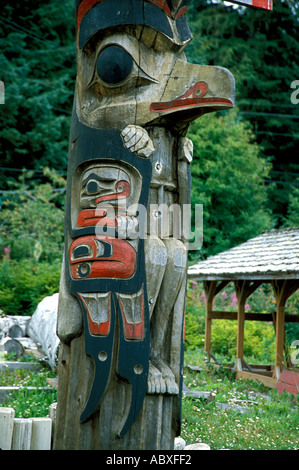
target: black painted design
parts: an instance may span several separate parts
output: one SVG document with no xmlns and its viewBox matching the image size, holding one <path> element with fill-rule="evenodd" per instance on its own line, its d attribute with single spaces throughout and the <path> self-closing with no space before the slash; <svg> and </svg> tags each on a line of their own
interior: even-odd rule
<svg viewBox="0 0 299 470">
<path fill-rule="evenodd" d="M 122 48 L 118 46 L 109 46 L 102 50 L 98 57 L 97 62 L 97 72 L 100 79 L 104 82 L 110 85 L 115 85 L 120 83 L 124 81 L 130 74 L 132 70 L 133 64 L 133 60 L 131 56 Z"/>
<path fill-rule="evenodd" d="M 151 27 L 159 31 L 172 39 L 173 33 L 168 17 L 160 8 L 152 4 L 138 0 L 111 0 L 98 3 L 89 10 L 82 20 L 79 33 L 79 47 L 83 48 L 85 44 L 89 41 L 94 34 L 107 28 L 122 25 L 142 25 Z"/>
<path fill-rule="evenodd" d="M 73 279 L 68 268 L 66 272 L 66 281 L 70 291 L 80 302 L 84 314 L 86 354 L 90 355 L 93 359 L 95 368 L 94 380 L 87 403 L 81 417 L 82 423 L 90 419 L 101 403 L 108 385 L 111 372 L 112 358 L 115 336 L 119 331 L 119 341 L 117 365 L 117 375 L 130 382 L 132 388 L 131 397 L 131 406 L 120 436 L 124 435 L 130 428 L 140 412 L 146 392 L 149 364 L 150 340 L 148 298 L 147 300 L 144 249 L 144 240 L 141 236 L 137 244 L 137 266 L 135 274 L 130 279 L 100 278 L 88 278 L 90 267 L 88 261 L 81 264 L 79 274 L 82 279 Z M 78 173 L 82 176 L 86 167 L 92 164 L 105 163 L 112 164 L 126 165 L 138 172 L 142 178 L 142 183 L 139 203 L 147 207 L 147 203 L 152 170 L 150 161 L 136 156 L 124 147 L 119 130 L 94 129 L 80 123 L 74 110 L 70 138 L 71 150 L 69 159 L 66 206 L 65 239 L 70 241 L 66 245 L 66 260 L 69 256 L 69 247 L 73 240 L 89 235 L 96 235 L 96 226 L 78 227 L 74 226 L 72 201 L 73 185 L 78 179 Z M 123 321 L 117 293 L 137 293 L 142 286 L 144 290 L 144 335 L 142 339 L 129 340 L 125 339 Z M 111 313 L 109 333 L 107 335 L 97 336 L 90 334 L 87 307 L 81 294 L 111 292 Z M 83 182 L 84 191 L 89 190 L 93 193 L 101 179 L 98 175 L 91 173 Z M 71 259 L 87 255 L 84 243 L 75 248 L 71 254 Z M 111 245 L 104 241 L 99 241 L 104 247 L 103 257 L 111 255 Z M 111 228 L 107 226 L 107 235 L 109 236 Z M 113 236 L 118 235 L 113 228 Z M 118 330 L 115 323 L 119 325 Z M 136 365 L 138 369 L 136 374 Z"/>
</svg>

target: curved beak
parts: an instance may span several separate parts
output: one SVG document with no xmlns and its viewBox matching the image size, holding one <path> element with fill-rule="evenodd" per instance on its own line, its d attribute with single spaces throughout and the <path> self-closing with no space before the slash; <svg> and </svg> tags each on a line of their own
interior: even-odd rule
<svg viewBox="0 0 299 470">
<path fill-rule="evenodd" d="M 160 101 L 151 103 L 150 110 L 155 115 L 157 119 L 177 121 L 181 122 L 185 120 L 190 121 L 206 113 L 230 108 L 234 108 L 235 86 L 233 75 L 226 68 L 211 66 L 197 65 L 178 60 L 175 65 L 161 97 Z"/>
</svg>

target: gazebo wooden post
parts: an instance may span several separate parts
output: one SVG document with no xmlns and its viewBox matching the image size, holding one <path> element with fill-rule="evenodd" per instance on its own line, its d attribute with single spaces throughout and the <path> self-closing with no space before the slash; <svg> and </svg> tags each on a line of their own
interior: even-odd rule
<svg viewBox="0 0 299 470">
<path fill-rule="evenodd" d="M 246 301 L 251 294 L 261 285 L 262 281 L 237 280 L 234 281 L 236 294 L 238 301 L 238 311 L 237 318 L 238 322 L 237 341 L 236 367 L 237 371 L 242 371 L 242 367 L 244 351 L 244 338 L 245 316 L 245 305 Z"/>
<path fill-rule="evenodd" d="M 287 279 L 283 280 L 273 280 L 272 285 L 276 302 L 276 320 L 275 331 L 276 335 L 275 354 L 275 361 L 273 377 L 278 379 L 283 368 L 285 364 L 284 358 L 285 324 L 285 305 L 288 298 L 298 289 L 299 281 L 297 280 L 290 280 Z"/>
<path fill-rule="evenodd" d="M 216 294 L 217 281 L 204 281 L 204 288 L 206 296 L 206 307 L 205 330 L 205 352 L 207 356 L 208 362 L 210 362 L 211 356 L 211 336 L 212 320 L 211 316 L 213 308 L 213 301 Z"/>
<path fill-rule="evenodd" d="M 244 336 L 245 314 L 245 304 L 247 296 L 247 291 L 248 281 L 238 281 L 240 280 L 234 282 L 235 286 L 236 295 L 238 300 L 238 310 L 237 319 L 238 323 L 237 338 L 237 345 L 236 364 L 236 368 L 238 371 L 242 371 L 242 365 L 244 350 Z"/>
</svg>

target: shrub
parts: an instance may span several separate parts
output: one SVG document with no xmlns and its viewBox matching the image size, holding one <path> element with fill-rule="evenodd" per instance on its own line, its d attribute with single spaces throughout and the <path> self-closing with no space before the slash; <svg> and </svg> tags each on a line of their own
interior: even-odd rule
<svg viewBox="0 0 299 470">
<path fill-rule="evenodd" d="M 58 292 L 60 275 L 61 263 L 57 261 L 50 264 L 45 262 L 41 263 L 37 263 L 31 259 L 23 259 L 19 260 L 3 260 L 0 264 L 0 308 L 8 315 L 31 315 L 34 311 L 38 303 L 46 296 Z"/>
<path fill-rule="evenodd" d="M 205 294 L 200 283 L 194 281 L 188 283 L 186 303 L 185 336 L 185 348 L 192 350 L 204 346 L 205 318 Z M 244 358 L 251 358 L 258 362 L 269 363 L 273 362 L 274 358 L 274 354 L 275 334 L 272 322 L 245 321 Z M 237 330 L 237 321 L 233 320 L 214 320 L 212 324 L 212 351 L 217 357 L 232 360 L 236 358 Z M 272 298 L 269 294 L 267 285 L 264 292 L 260 287 L 260 291 L 256 293 L 256 298 L 250 297 L 246 306 L 246 310 L 255 311 L 259 313 L 269 311 L 272 306 Z M 215 303 L 215 309 L 223 311 L 237 311 L 237 300 L 231 283 L 221 293 L 216 296 Z"/>
<path fill-rule="evenodd" d="M 0 260 L 0 308 L 7 314 L 13 315 L 32 314 L 38 303 L 46 296 L 58 292 L 62 256 L 64 242 L 63 228 L 64 222 L 63 201 L 60 196 L 64 191 L 65 180 L 49 170 L 45 168 L 45 175 L 50 181 L 38 184 L 30 179 L 31 173 L 23 173 L 18 182 L 11 183 L 13 190 L 4 194 L 5 199 L 0 214 L 0 253 L 2 253 L 2 260 Z"/>
<path fill-rule="evenodd" d="M 63 236 L 64 214 L 60 203 L 56 202 L 64 187 L 56 187 L 64 185 L 64 180 L 56 178 L 52 185 L 49 181 L 42 184 L 37 184 L 30 180 L 32 173 L 31 172 L 21 174 L 20 181 L 11 183 L 13 189 L 4 195 L 5 197 L 0 214 L 0 251 L 8 258 L 19 260 L 26 258 L 31 258 L 37 261 L 44 261 L 51 262 L 61 258 L 63 246 Z M 51 172 L 44 170 L 51 178 Z"/>
</svg>

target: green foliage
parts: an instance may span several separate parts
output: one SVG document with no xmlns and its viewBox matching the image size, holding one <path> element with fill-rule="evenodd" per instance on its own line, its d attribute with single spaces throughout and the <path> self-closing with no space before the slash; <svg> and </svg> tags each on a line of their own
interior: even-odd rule
<svg viewBox="0 0 299 470">
<path fill-rule="evenodd" d="M 299 226 L 299 187 L 292 187 L 292 189 L 290 193 L 289 200 L 288 213 L 285 222 L 287 226 Z M 298 177 L 295 184 L 299 185 L 299 178 Z"/>
<path fill-rule="evenodd" d="M 37 305 L 45 296 L 52 295 L 56 292 L 58 292 L 61 266 L 61 262 L 56 261 L 51 263 L 43 262 L 37 263 L 31 259 L 22 259 L 20 260 L 3 260 L 0 264 L 0 308 L 8 315 L 29 315 L 33 314 Z"/>
<path fill-rule="evenodd" d="M 194 351 L 204 346 L 205 318 L 205 305 L 206 299 L 202 286 L 195 281 L 189 283 L 187 292 L 186 305 L 185 336 L 185 345 L 187 350 Z M 256 363 L 270 364 L 274 362 L 275 342 L 275 331 L 272 323 L 253 321 L 246 321 L 244 335 L 244 358 L 248 361 Z M 226 361 L 234 361 L 236 357 L 237 331 L 237 321 L 233 320 L 214 320 L 212 327 L 212 351 L 218 359 Z M 246 311 L 261 313 L 269 313 L 274 310 L 273 305 L 273 296 L 269 290 L 267 285 L 263 285 L 248 298 L 248 302 L 245 306 Z M 215 300 L 214 309 L 220 311 L 237 311 L 237 299 L 233 289 L 233 285 L 228 285 L 221 293 L 217 295 Z M 292 310 L 292 302 L 291 307 L 288 311 Z"/>
<path fill-rule="evenodd" d="M 64 191 L 65 181 L 60 178 L 54 183 L 48 182 L 36 186 L 31 184 L 30 180 L 31 174 L 24 172 L 17 183 L 11 182 L 11 188 L 10 192 L 5 194 L 5 197 L 0 215 L 0 252 L 4 253 L 4 249 L 9 248 L 11 258 L 18 260 L 25 258 L 32 258 L 38 261 L 44 261 L 51 262 L 61 258 L 63 243 L 63 225 L 64 217 L 63 210 L 55 203 L 57 199 Z M 51 174 L 49 170 L 44 173 Z"/>
<path fill-rule="evenodd" d="M 2 32 L 0 40 L 0 78 L 5 84 L 5 104 L 1 106 L 0 147 L 2 167 L 10 167 L 39 169 L 49 164 L 57 170 L 66 170 L 70 116 L 73 98 L 76 62 L 75 57 L 75 35 L 74 4 L 73 0 L 67 0 L 62 3 L 45 0 L 3 2 L 0 19 Z M 2 172 L 0 178 L 2 189 L 7 183 L 7 174 Z"/>
<path fill-rule="evenodd" d="M 188 134 L 194 144 L 194 155 L 191 167 L 192 176 L 191 195 L 192 208 L 197 204 L 203 204 L 203 246 L 200 252 L 190 252 L 191 257 L 196 258 L 211 255 L 225 250 L 259 234 L 263 230 L 269 228 L 271 221 L 270 216 L 265 207 L 266 191 L 264 180 L 269 173 L 270 167 L 262 156 L 247 125 L 239 120 L 237 112 L 233 111 L 219 115 L 207 115 L 192 124 Z"/>
<path fill-rule="evenodd" d="M 299 14 L 299 3 L 295 0 L 281 0 L 274 3 L 273 11 L 224 5 L 222 1 L 192 0 L 189 12 L 190 24 L 194 40 L 186 50 L 188 58 L 192 62 L 225 67 L 233 73 L 236 83 L 236 101 L 241 118 L 251 121 L 258 143 L 263 149 L 264 154 L 273 162 L 273 171 L 267 179 L 272 181 L 268 187 L 268 205 L 274 213 L 273 219 L 276 224 L 282 224 L 287 213 L 290 191 L 295 178 L 285 172 L 299 173 L 299 167 L 297 158 L 298 136 L 298 105 L 291 103 L 291 83 L 299 77 L 299 68 L 298 58 L 299 50 L 298 32 Z"/>
<path fill-rule="evenodd" d="M 0 250 L 2 257 L 0 264 L 0 308 L 7 314 L 31 314 L 44 296 L 51 295 L 58 291 L 61 263 L 64 243 L 63 238 L 63 228 L 64 214 L 61 207 L 63 204 L 62 195 L 64 191 L 65 181 L 47 168 L 44 173 L 49 178 L 48 182 L 38 185 L 31 184 L 30 173 L 23 173 L 18 183 L 11 183 L 11 192 L 6 193 L 0 213 Z"/>
<path fill-rule="evenodd" d="M 22 387 L 17 391 L 13 392 L 10 398 L 7 402 L 0 403 L 0 406 L 5 407 L 12 407 L 15 411 L 15 417 L 18 418 L 44 417 L 48 416 L 49 410 L 49 406 L 53 403 L 57 401 L 57 393 L 55 389 L 50 389 L 46 378 L 56 377 L 53 373 L 45 368 L 38 372 L 38 373 L 22 369 L 17 369 L 14 371 L 5 370 L 3 374 L 0 377 L 0 386 L 13 386 Z M 37 387 L 37 390 L 30 390 L 26 387 Z"/>
</svg>

